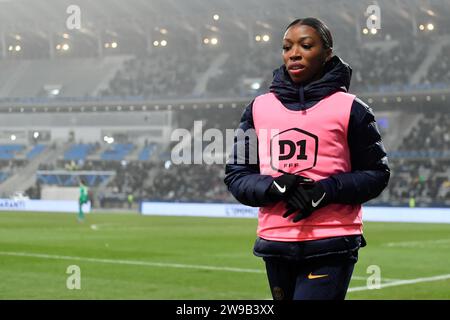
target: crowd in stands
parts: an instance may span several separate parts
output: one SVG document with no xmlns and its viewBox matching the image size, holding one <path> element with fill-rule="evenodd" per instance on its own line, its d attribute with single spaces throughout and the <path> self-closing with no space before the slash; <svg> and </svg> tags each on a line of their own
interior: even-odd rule
<svg viewBox="0 0 450 320">
<path fill-rule="evenodd" d="M 380 92 L 409 90 L 418 86 L 448 83 L 450 79 L 450 59 L 448 54 L 439 54 L 419 84 L 409 84 L 413 75 L 424 61 L 430 49 L 438 40 L 428 39 L 407 38 L 399 41 L 391 41 L 391 45 L 370 47 L 358 44 L 358 50 L 352 45 L 341 44 L 334 52 L 353 67 L 353 73 L 351 87 L 351 92 L 359 93 L 364 92 Z M 102 96 L 131 96 L 177 98 L 184 97 L 193 97 L 193 91 L 196 84 L 209 67 L 213 60 L 214 53 L 207 50 L 198 49 L 194 53 L 187 55 L 183 52 L 172 51 L 168 56 L 159 51 L 148 56 L 137 57 L 126 62 L 124 66 L 111 81 L 109 87 L 102 92 Z M 225 63 L 217 68 L 216 73 L 208 78 L 205 91 L 201 93 L 201 97 L 245 97 L 254 96 L 268 90 L 272 79 L 272 71 L 282 65 L 281 52 L 281 46 L 271 43 L 222 49 L 229 55 Z M 443 47 L 442 53 L 448 52 L 449 47 Z"/>
<path fill-rule="evenodd" d="M 450 151 L 450 113 L 426 113 L 404 138 L 401 143 L 399 149 L 405 151 L 420 151 L 425 153 L 417 155 L 408 155 L 406 152 L 403 157 L 394 156 L 389 158 L 391 171 L 391 178 L 388 187 L 379 198 L 371 202 L 374 203 L 388 203 L 392 205 L 402 205 L 409 204 L 411 200 L 416 205 L 450 205 L 450 158 L 444 155 L 434 154 L 432 152 Z"/>
<path fill-rule="evenodd" d="M 188 96 L 194 89 L 196 82 L 200 75 L 206 71 L 211 58 L 206 52 L 202 53 L 189 54 L 184 51 L 171 50 L 169 55 L 165 50 L 156 50 L 147 56 L 141 56 L 133 58 L 125 62 L 122 69 L 118 71 L 110 82 L 108 88 L 100 92 L 100 95 L 104 97 L 138 97 L 158 99 L 178 98 Z"/>
<path fill-rule="evenodd" d="M 232 97 L 251 96 L 268 91 L 272 78 L 272 72 L 281 65 L 281 58 L 280 51 L 270 50 L 258 44 L 253 47 L 246 50 L 245 53 L 236 51 L 232 52 L 230 56 L 219 74 L 214 77 L 209 79 L 205 95 L 211 96 Z M 258 87 L 252 87 L 254 83 L 258 83 Z"/>
<path fill-rule="evenodd" d="M 219 164 L 205 165 L 189 165 L 186 164 L 182 165 L 171 165 L 169 168 L 161 166 L 157 169 L 153 182 L 150 187 L 145 189 L 142 197 L 145 199 L 153 199 L 165 201 L 188 202 L 234 202 L 223 181 L 224 175 L 224 166 Z"/>
<path fill-rule="evenodd" d="M 432 151 L 450 151 L 450 113 L 427 113 L 420 119 L 418 124 L 412 128 L 411 132 L 404 138 L 399 150 L 411 151 L 423 150 Z"/>
<path fill-rule="evenodd" d="M 348 60 L 354 71 L 352 78 L 351 89 L 354 92 L 378 92 L 387 90 L 391 87 L 396 88 L 402 88 L 408 85 L 412 76 L 426 56 L 427 50 L 430 46 L 428 41 L 420 40 L 422 41 L 405 41 L 389 49 L 385 48 L 370 48 L 362 47 L 358 50 L 354 52 L 349 52 Z"/>
<path fill-rule="evenodd" d="M 412 199 L 414 205 L 420 206 L 425 205 L 450 205 L 450 171 L 448 170 L 450 163 L 450 159 L 443 160 L 441 159 L 393 159 L 390 163 L 391 173 L 391 178 L 387 190 L 385 190 L 386 195 L 375 200 L 374 203 L 387 202 L 392 205 L 409 205 Z"/>
<path fill-rule="evenodd" d="M 424 80 L 425 83 L 444 83 L 448 84 L 450 81 L 450 55 L 448 54 L 450 51 L 450 45 L 442 47 L 442 54 L 439 54 L 435 62 L 431 66 L 428 71 L 427 77 Z"/>
<path fill-rule="evenodd" d="M 17 160 L 11 159 L 9 160 L 0 160 L 0 183 L 5 180 L 6 180 L 6 178 L 12 175 L 16 172 L 20 171 L 21 168 L 27 164 L 27 160 Z M 5 179 L 1 179 L 2 176 Z"/>
<path fill-rule="evenodd" d="M 234 201 L 223 183 L 224 173 L 224 166 L 220 164 L 182 165 L 171 165 L 163 162 L 155 163 L 136 161 L 125 163 L 114 161 L 87 161 L 80 165 L 73 167 L 72 162 L 60 161 L 58 163 L 41 165 L 39 169 L 44 170 L 58 170 L 70 167 L 72 171 L 114 171 L 115 175 L 100 192 L 96 194 L 96 199 L 101 207 L 113 205 L 123 206 L 130 193 L 137 200 L 143 200 L 148 199 L 164 201 L 199 202 L 225 202 Z M 38 183 L 26 192 L 30 198 L 36 198 L 41 187 Z"/>
</svg>

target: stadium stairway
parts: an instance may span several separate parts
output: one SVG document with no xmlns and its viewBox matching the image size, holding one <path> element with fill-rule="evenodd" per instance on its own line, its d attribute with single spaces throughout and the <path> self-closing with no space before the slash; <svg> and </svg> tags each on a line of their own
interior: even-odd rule
<svg viewBox="0 0 450 320">
<path fill-rule="evenodd" d="M 139 160 L 139 154 L 141 153 L 142 149 L 142 147 L 140 146 L 135 146 L 133 150 L 131 150 L 129 154 L 125 156 L 124 160 L 129 161 L 134 161 Z"/>
<path fill-rule="evenodd" d="M 400 147 L 403 142 L 404 137 L 408 136 L 412 129 L 416 126 L 419 121 L 423 116 L 423 114 L 416 114 L 418 113 L 411 114 L 407 114 L 396 112 L 394 116 L 389 120 L 391 121 L 390 134 L 383 135 L 383 141 L 385 146 L 388 151 L 392 151 L 396 150 Z"/>
<path fill-rule="evenodd" d="M 153 167 L 147 171 L 148 173 L 147 179 L 143 182 L 143 187 L 144 189 L 148 189 L 154 187 L 154 182 L 156 178 L 161 172 L 159 167 L 157 166 Z"/>
<path fill-rule="evenodd" d="M 104 70 L 103 78 L 98 84 L 92 93 L 93 96 L 100 96 L 100 92 L 108 88 L 110 82 L 118 71 L 123 68 L 123 64 L 128 60 L 133 57 L 129 55 L 122 55 L 120 56 L 112 56 L 103 58 L 101 62 L 102 68 Z"/>
<path fill-rule="evenodd" d="M 419 84 L 422 79 L 425 78 L 428 73 L 428 71 L 431 66 L 436 60 L 439 56 L 443 54 L 442 49 L 450 43 L 450 36 L 446 35 L 441 36 L 439 40 L 435 42 L 433 46 L 428 50 L 428 54 L 412 76 L 410 82 L 411 85 Z"/>
<path fill-rule="evenodd" d="M 138 156 L 138 160 L 143 161 L 147 161 L 151 159 L 157 151 L 158 147 L 159 146 L 155 143 L 151 143 L 147 146 L 145 146 L 139 150 L 137 151 L 139 152 Z"/>
<path fill-rule="evenodd" d="M 103 144 L 101 144 L 99 149 L 92 153 L 88 155 L 87 154 L 86 160 L 101 160 L 101 156 L 106 150 L 110 149 L 110 145 L 105 143 Z"/>
<path fill-rule="evenodd" d="M 207 85 L 210 78 L 215 76 L 216 74 L 226 62 L 229 56 L 229 54 L 225 53 L 221 53 L 210 65 L 208 69 L 200 76 L 195 87 L 193 91 L 193 95 L 195 96 L 199 96 L 203 95 L 206 90 Z"/>
<path fill-rule="evenodd" d="M 19 170 L 13 175 L 2 183 L 0 185 L 0 189 L 3 196 L 10 196 L 17 191 L 24 191 L 35 184 L 36 180 L 36 172 L 38 168 L 41 163 L 52 163 L 58 159 L 58 156 L 62 154 L 64 147 L 62 146 L 54 149 L 50 148 L 51 147 L 47 148 L 37 156 L 30 160 L 28 164 Z"/>
</svg>

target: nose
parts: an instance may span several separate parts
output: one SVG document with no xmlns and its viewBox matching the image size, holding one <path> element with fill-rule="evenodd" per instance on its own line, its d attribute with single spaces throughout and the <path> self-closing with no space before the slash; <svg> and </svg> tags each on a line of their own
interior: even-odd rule
<svg viewBox="0 0 450 320">
<path fill-rule="evenodd" d="M 300 51 L 298 46 L 294 46 L 292 49 L 291 54 L 289 58 L 290 60 L 294 61 L 301 60 L 302 58 Z"/>
</svg>

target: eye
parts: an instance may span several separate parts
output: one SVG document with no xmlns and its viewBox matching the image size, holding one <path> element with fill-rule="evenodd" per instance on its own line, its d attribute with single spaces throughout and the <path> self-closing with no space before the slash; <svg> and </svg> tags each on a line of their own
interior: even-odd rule
<svg viewBox="0 0 450 320">
<path fill-rule="evenodd" d="M 302 46 L 303 48 L 308 50 L 312 48 L 312 46 L 307 44 L 303 44 Z"/>
<path fill-rule="evenodd" d="M 287 51 L 291 48 L 288 46 L 283 46 L 283 50 L 286 51 Z"/>
</svg>

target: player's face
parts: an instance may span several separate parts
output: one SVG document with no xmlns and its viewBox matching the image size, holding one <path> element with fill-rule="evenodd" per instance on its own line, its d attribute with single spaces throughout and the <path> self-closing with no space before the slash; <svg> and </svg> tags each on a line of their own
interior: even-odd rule
<svg viewBox="0 0 450 320">
<path fill-rule="evenodd" d="M 331 49 L 325 49 L 318 33 L 314 28 L 306 25 L 296 25 L 289 28 L 286 32 L 283 38 L 283 49 L 282 54 L 284 63 L 289 74 L 292 80 L 297 83 L 307 83 L 319 79 L 322 75 L 324 64 L 326 60 L 331 54 Z"/>
</svg>

